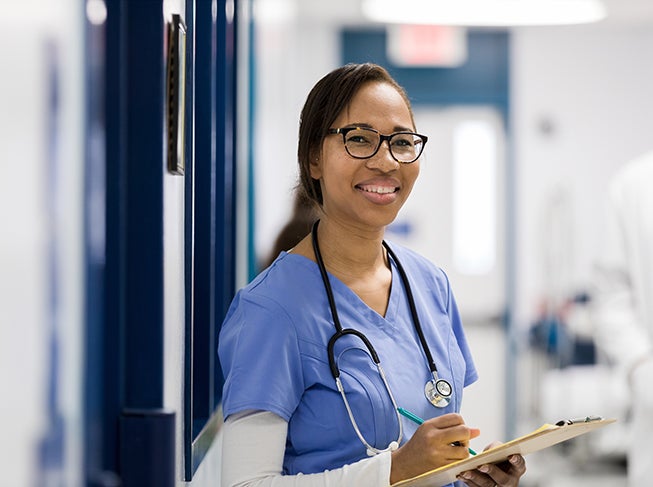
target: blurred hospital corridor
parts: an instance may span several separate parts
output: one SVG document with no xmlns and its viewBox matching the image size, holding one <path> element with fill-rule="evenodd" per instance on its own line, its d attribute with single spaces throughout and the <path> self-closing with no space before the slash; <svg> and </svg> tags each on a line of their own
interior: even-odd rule
<svg viewBox="0 0 653 487">
<path fill-rule="evenodd" d="M 471 0 L 458 0 L 474 18 L 442 15 L 449 0 L 426 1 L 318 0 L 3 0 L 0 35 L 0 162 L 2 166 L 0 264 L 1 487 L 212 487 L 221 486 L 224 374 L 218 354 L 221 328 L 234 295 L 310 232 L 318 213 L 305 210 L 298 199 L 298 137 L 302 107 L 311 89 L 326 73 L 351 62 L 383 65 L 408 95 L 417 143 L 429 137 L 419 158 L 419 175 L 408 200 L 384 231 L 387 242 L 411 249 L 440 268 L 450 284 L 479 380 L 464 389 L 460 412 L 467 424 L 482 431 L 469 445 L 479 452 L 492 440 L 508 441 L 548 423 L 589 416 L 618 419 L 613 425 L 527 456 L 521 487 L 629 487 L 646 473 L 653 450 L 642 438 L 653 434 L 653 394 L 646 385 L 653 381 L 653 202 L 646 187 L 653 186 L 653 2 L 649 0 L 519 0 L 499 19 L 499 6 L 512 0 L 492 0 L 493 13 Z M 394 157 L 391 135 L 374 129 L 378 148 Z M 337 127 L 328 133 L 349 152 L 351 143 Z M 517 13 L 540 14 L 521 22 Z"/>
</svg>

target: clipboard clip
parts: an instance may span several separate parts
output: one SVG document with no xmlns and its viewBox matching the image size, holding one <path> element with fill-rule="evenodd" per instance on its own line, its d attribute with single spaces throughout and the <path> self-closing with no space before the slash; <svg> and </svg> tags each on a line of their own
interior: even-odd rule
<svg viewBox="0 0 653 487">
<path fill-rule="evenodd" d="M 561 420 L 556 423 L 556 426 L 560 426 L 591 422 L 604 420 L 601 416 L 587 416 L 583 417 L 574 419 Z"/>
</svg>

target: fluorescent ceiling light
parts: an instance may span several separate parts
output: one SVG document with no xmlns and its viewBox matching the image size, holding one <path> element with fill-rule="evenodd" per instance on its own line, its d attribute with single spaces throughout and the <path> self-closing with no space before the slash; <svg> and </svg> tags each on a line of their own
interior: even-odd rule
<svg viewBox="0 0 653 487">
<path fill-rule="evenodd" d="M 297 5 L 295 1 L 291 0 L 256 0 L 253 4 L 253 13 L 255 21 L 264 24 L 285 24 L 295 19 L 297 15 Z"/>
<path fill-rule="evenodd" d="M 453 25 L 464 26 L 497 26 L 552 25 L 575 24 L 595 22 L 605 18 L 606 10 L 600 0 L 400 0 L 362 0 L 362 13 L 371 20 L 387 23 Z"/>
</svg>

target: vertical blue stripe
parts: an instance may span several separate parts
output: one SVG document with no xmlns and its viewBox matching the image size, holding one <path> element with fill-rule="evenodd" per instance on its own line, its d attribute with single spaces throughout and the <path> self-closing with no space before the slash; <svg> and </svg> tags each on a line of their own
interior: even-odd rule
<svg viewBox="0 0 653 487">
<path fill-rule="evenodd" d="M 255 197 L 256 192 L 254 174 L 255 169 L 254 164 L 254 151 L 253 144 L 248 144 L 247 164 L 247 173 L 248 177 L 247 186 L 247 212 L 248 219 L 247 234 L 248 238 L 247 245 L 248 280 L 253 279 L 257 272 L 258 266 L 256 257 L 255 240 L 256 235 L 255 231 L 256 227 L 255 206 L 256 202 Z M 252 16 L 250 16 L 248 35 L 248 51 L 249 73 L 248 94 L 249 99 L 248 128 L 247 141 L 255 140 L 254 130 L 256 121 L 256 106 L 257 100 L 255 86 L 255 82 L 257 74 L 256 67 L 256 57 L 255 44 L 256 40 L 255 25 Z"/>
</svg>

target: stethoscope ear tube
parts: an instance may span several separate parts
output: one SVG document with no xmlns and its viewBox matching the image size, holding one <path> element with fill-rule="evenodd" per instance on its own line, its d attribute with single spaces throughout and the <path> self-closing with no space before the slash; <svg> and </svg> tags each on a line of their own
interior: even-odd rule
<svg viewBox="0 0 653 487">
<path fill-rule="evenodd" d="M 323 282 L 327 296 L 333 321 L 337 332 L 342 332 L 342 327 L 339 318 L 330 282 L 320 251 L 318 241 L 318 230 L 319 220 L 316 220 L 312 228 L 312 242 L 314 253 Z"/>
</svg>

